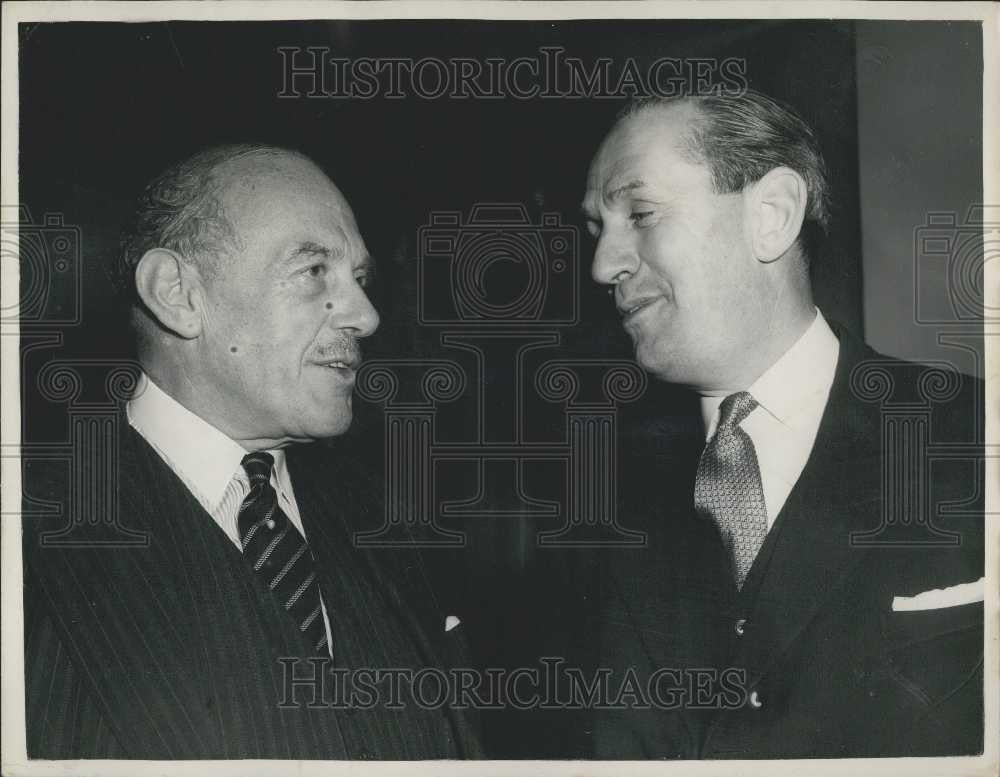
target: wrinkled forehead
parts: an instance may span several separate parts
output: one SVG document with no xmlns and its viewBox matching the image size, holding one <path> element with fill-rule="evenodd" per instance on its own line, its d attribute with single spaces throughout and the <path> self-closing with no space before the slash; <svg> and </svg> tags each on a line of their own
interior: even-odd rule
<svg viewBox="0 0 1000 777">
<path fill-rule="evenodd" d="M 649 106 L 619 121 L 605 138 L 591 162 L 588 174 L 584 208 L 594 209 L 622 186 L 641 180 L 648 183 L 667 174 L 679 164 L 690 163 L 690 136 L 697 116 L 695 107 L 682 103 L 661 106 Z"/>
<path fill-rule="evenodd" d="M 236 161 L 220 172 L 221 196 L 226 215 L 236 231 L 252 230 L 266 224 L 299 224 L 304 228 L 326 229 L 342 233 L 344 238 L 353 239 L 358 231 L 353 212 L 342 193 L 318 167 L 307 159 L 290 154 L 255 157 Z"/>
</svg>

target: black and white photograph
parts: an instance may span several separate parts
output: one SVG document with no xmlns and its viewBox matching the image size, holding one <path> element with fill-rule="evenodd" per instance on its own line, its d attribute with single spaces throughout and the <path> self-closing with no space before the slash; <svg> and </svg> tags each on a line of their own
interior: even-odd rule
<svg viewBox="0 0 1000 777">
<path fill-rule="evenodd" d="M 1000 194 L 997 163 L 998 11 L 993 3 L 768 3 L 767 14 L 745 3 L 12 2 L 3 5 L 2 378 L 3 775 L 135 774 L 139 768 L 190 774 L 429 774 L 820 773 L 997 774 L 1000 463 Z"/>
</svg>

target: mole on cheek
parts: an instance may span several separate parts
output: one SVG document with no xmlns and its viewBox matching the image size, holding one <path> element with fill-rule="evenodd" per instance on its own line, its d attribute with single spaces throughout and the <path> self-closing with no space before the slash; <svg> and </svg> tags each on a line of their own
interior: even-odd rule
<svg viewBox="0 0 1000 777">
<path fill-rule="evenodd" d="M 230 352 L 233 353 L 237 353 L 238 350 L 237 346 L 234 345 L 230 347 Z"/>
<path fill-rule="evenodd" d="M 329 301 L 325 304 L 326 309 L 329 310 L 333 308 L 333 303 Z"/>
</svg>

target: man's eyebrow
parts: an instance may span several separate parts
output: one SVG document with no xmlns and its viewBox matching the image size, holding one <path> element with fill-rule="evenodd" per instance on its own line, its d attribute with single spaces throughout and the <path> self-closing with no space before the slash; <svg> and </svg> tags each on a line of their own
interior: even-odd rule
<svg viewBox="0 0 1000 777">
<path fill-rule="evenodd" d="M 646 183 L 639 179 L 635 179 L 605 192 L 604 197 L 604 201 L 610 204 L 621 198 L 632 191 L 645 187 Z M 591 208 L 588 200 L 581 205 L 580 210 L 583 216 L 591 220 L 598 220 L 595 209 Z"/>
<path fill-rule="evenodd" d="M 310 241 L 305 241 L 295 246 L 289 258 L 294 259 L 303 256 L 321 256 L 328 259 L 332 253 L 331 249 L 321 244 Z"/>
<path fill-rule="evenodd" d="M 617 187 L 614 189 L 605 193 L 605 200 L 612 203 L 632 191 L 645 187 L 646 185 L 644 181 L 637 179 Z"/>
</svg>

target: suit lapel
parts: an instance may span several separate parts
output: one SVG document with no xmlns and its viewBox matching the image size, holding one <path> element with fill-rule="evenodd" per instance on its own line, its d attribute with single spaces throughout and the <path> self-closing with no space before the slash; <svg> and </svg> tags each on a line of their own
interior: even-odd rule
<svg viewBox="0 0 1000 777">
<path fill-rule="evenodd" d="M 289 467 L 307 538 L 319 562 L 319 574 L 325 594 L 333 598 L 343 596 L 345 601 L 362 601 L 372 592 L 398 613 L 402 599 L 391 575 L 374 562 L 370 555 L 355 548 L 354 533 L 374 506 L 371 498 L 362 493 L 348 473 L 318 472 L 306 461 L 313 446 L 289 452 Z M 359 614 L 352 605 L 351 612 L 340 612 L 340 616 L 353 621 Z M 353 588 L 363 585 L 366 591 L 340 592 L 346 582 Z M 316 487 L 321 481 L 329 488 L 322 490 Z M 364 613 L 365 621 L 371 625 L 370 613 Z M 397 554 L 410 555 L 406 550 L 396 550 Z M 334 634 L 335 649 L 338 636 Z M 331 476 L 335 482 L 330 484 Z"/>
<path fill-rule="evenodd" d="M 380 501 L 362 483 L 364 476 L 345 467 L 332 470 L 335 460 L 315 445 L 289 449 L 289 468 L 307 537 L 317 557 L 322 591 L 330 611 L 334 664 L 348 668 L 406 666 L 415 669 L 441 666 L 442 656 L 451 662 L 462 653 L 454 651 L 461 636 L 444 632 L 444 613 L 440 613 L 416 550 L 393 548 L 382 550 L 356 548 L 354 538 L 356 532 L 377 528 L 381 518 L 378 508 Z M 414 757 L 437 757 L 456 752 L 450 748 L 454 742 L 460 753 L 476 739 L 465 717 L 446 706 L 444 711 L 454 727 L 454 736 L 442 729 L 443 716 L 408 709 L 395 717 L 391 732 L 383 728 L 378 744 L 395 753 L 412 753 Z"/>
<path fill-rule="evenodd" d="M 148 534 L 147 547 L 68 549 L 32 548 L 35 575 L 48 600 L 50 610 L 77 665 L 87 672 L 88 684 L 120 742 L 145 756 L 162 758 L 343 757 L 344 751 L 328 713 L 279 708 L 283 671 L 275 657 L 309 655 L 301 636 L 261 580 L 249 573 L 238 550 L 154 450 L 121 417 L 120 514 L 127 528 Z"/>
<path fill-rule="evenodd" d="M 834 381 L 809 460 L 777 519 L 752 571 L 742 596 L 736 599 L 748 621 L 745 637 L 735 641 L 734 665 L 746 667 L 751 688 L 771 669 L 867 552 L 851 544 L 851 532 L 872 527 L 879 520 L 881 460 L 878 448 L 878 410 L 860 403 L 851 393 L 851 372 L 867 355 L 863 345 L 840 332 L 840 352 Z"/>
</svg>

